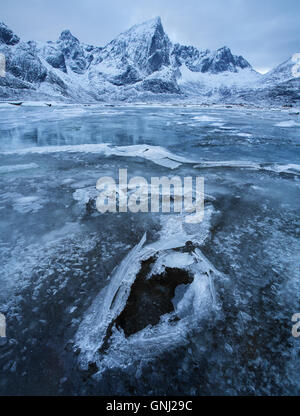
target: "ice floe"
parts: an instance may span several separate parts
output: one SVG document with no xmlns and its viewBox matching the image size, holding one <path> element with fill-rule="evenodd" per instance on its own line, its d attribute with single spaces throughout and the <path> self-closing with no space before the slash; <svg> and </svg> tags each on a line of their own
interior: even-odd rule
<svg viewBox="0 0 300 416">
<path fill-rule="evenodd" d="M 258 170 L 267 171 L 275 173 L 286 173 L 296 175 L 300 175 L 300 165 L 296 164 L 289 164 L 267 163 L 260 163 L 248 161 L 204 161 L 198 164 L 193 167 L 200 169 L 213 168 L 235 168 L 251 170 Z"/>
<path fill-rule="evenodd" d="M 260 169 L 260 165 L 259 163 L 242 161 L 204 161 L 194 167 L 197 168 L 221 168 L 219 167 L 226 168 L 239 168 L 252 169 L 256 170 Z"/>
<path fill-rule="evenodd" d="M 196 120 L 200 122 L 218 122 L 221 120 L 218 118 L 204 115 L 202 116 L 195 116 L 191 118 L 194 120 Z"/>
<path fill-rule="evenodd" d="M 3 152 L 0 153 L 1 154 L 9 155 L 14 154 L 22 155 L 29 154 L 33 154 L 64 153 L 62 152 L 73 153 L 91 153 L 102 154 L 106 156 L 140 157 L 153 162 L 154 163 L 171 169 L 175 169 L 183 163 L 195 163 L 197 162 L 174 154 L 159 146 L 142 145 L 122 146 L 112 146 L 107 143 L 102 143 L 100 144 L 68 145 L 69 146 L 52 146 L 34 147 Z"/>
<path fill-rule="evenodd" d="M 252 135 L 248 133 L 244 133 L 240 132 L 241 133 L 237 133 L 237 136 L 242 137 L 249 138 L 254 137 Z"/>
<path fill-rule="evenodd" d="M 30 163 L 28 164 L 9 165 L 7 166 L 0 166 L 0 174 L 10 173 L 20 171 L 26 170 L 35 169 L 39 167 L 36 163 Z"/>
<path fill-rule="evenodd" d="M 280 122 L 276 124 L 275 123 L 275 127 L 281 127 L 285 128 L 296 127 L 300 126 L 300 123 L 297 123 L 293 120 L 290 120 L 286 121 Z"/>
</svg>

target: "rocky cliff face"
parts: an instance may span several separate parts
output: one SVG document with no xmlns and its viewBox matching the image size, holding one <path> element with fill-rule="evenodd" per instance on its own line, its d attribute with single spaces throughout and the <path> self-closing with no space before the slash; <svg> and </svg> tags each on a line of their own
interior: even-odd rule
<svg viewBox="0 0 300 416">
<path fill-rule="evenodd" d="M 121 34 L 103 49 L 100 58 L 100 62 L 104 62 L 107 67 L 111 67 L 117 70 L 123 70 L 129 67 L 133 68 L 139 73 L 140 79 L 152 74 L 153 72 L 161 70 L 165 66 L 170 66 L 170 54 L 172 45 L 167 35 L 165 33 L 160 18 L 156 18 L 148 22 L 133 27 L 124 33 Z"/>
<path fill-rule="evenodd" d="M 227 71 L 237 73 L 239 69 L 251 68 L 251 65 L 241 56 L 233 56 L 229 48 L 225 47 L 219 49 L 215 51 L 206 50 L 204 51 L 200 51 L 192 46 L 183 46 L 176 43 L 173 50 L 173 53 L 179 65 L 183 63 L 192 71 L 195 72 L 209 73 L 216 74 Z"/>
<path fill-rule="evenodd" d="M 18 36 L 17 36 L 2 22 L 0 22 L 0 44 L 13 45 L 17 44 L 20 40 Z"/>
<path fill-rule="evenodd" d="M 81 102 L 98 101 L 134 101 L 164 100 L 176 97 L 189 99 L 190 95 L 206 101 L 210 96 L 214 100 L 232 99 L 238 96 L 240 89 L 261 87 L 262 76 L 254 71 L 249 63 L 241 56 L 234 56 L 226 46 L 215 51 L 206 50 L 202 51 L 192 46 L 173 45 L 165 32 L 159 17 L 138 25 L 121 34 L 104 47 L 98 47 L 81 43 L 69 30 L 63 31 L 57 41 L 41 42 L 22 42 L 4 23 L 0 23 L 0 52 L 6 56 L 6 76 L 0 79 L 0 99 L 42 99 L 65 100 Z M 286 79 L 291 65 L 286 63 L 267 78 L 263 78 L 269 86 Z"/>
<path fill-rule="evenodd" d="M 93 80 L 102 78 L 104 82 L 106 81 L 115 86 L 122 87 L 134 86 L 137 95 L 147 91 L 157 94 L 162 93 L 181 94 L 176 82 L 176 68 L 173 63 L 171 52 L 173 47 L 168 37 L 165 33 L 160 18 L 156 18 L 140 25 L 135 26 L 120 35 L 101 50 L 96 60 L 91 63 L 91 72 Z M 132 88 L 127 88 L 128 95 L 133 92 Z"/>
</svg>

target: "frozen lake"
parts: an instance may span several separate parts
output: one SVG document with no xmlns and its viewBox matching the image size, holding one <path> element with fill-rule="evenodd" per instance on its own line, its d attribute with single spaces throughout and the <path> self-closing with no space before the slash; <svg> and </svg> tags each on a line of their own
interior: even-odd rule
<svg viewBox="0 0 300 416">
<path fill-rule="evenodd" d="M 0 105 L 0 310 L 7 318 L 7 343 L 0 347 L 0 394 L 188 394 L 203 395 L 300 394 L 299 340 L 292 337 L 292 316 L 300 311 L 300 118 L 296 111 L 239 108 L 156 106 L 20 106 Z M 204 177 L 206 198 L 204 222 L 194 227 L 183 224 L 181 214 L 122 213 L 101 215 L 94 207 L 96 181 L 103 176 L 118 178 L 118 169 L 127 169 L 129 177 L 142 176 L 149 180 L 154 176 Z M 128 287 L 131 298 L 118 298 L 123 276 L 133 278 Z M 110 296 L 113 303 L 105 309 L 105 302 Z M 146 231 L 146 241 L 141 242 Z"/>
</svg>

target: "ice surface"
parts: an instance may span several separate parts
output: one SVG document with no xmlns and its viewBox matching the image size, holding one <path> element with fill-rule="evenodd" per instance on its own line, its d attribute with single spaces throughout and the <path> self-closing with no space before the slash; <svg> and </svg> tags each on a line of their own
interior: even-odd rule
<svg viewBox="0 0 300 416">
<path fill-rule="evenodd" d="M 20 213 L 36 212 L 41 209 L 43 205 L 40 200 L 41 199 L 37 196 L 25 196 L 27 197 L 22 197 L 15 200 L 14 205 L 14 209 Z"/>
<path fill-rule="evenodd" d="M 0 253 L 1 271 L 0 312 L 7 315 L 9 343 L 0 349 L 1 391 L 5 393 L 68 394 L 197 394 L 299 394 L 297 343 L 291 337 L 290 319 L 299 304 L 299 136 L 299 126 L 280 128 L 274 126 L 292 118 L 298 124 L 298 113 L 291 116 L 289 108 L 266 110 L 246 107 L 149 105 L 110 107 L 101 105 L 85 106 L 82 110 L 64 105 L 0 106 Z M 191 224 L 185 221 L 190 213 L 172 214 L 100 214 L 88 203 L 97 196 L 96 181 L 107 174 L 117 180 L 119 168 L 127 168 L 130 176 L 157 177 L 177 175 L 181 178 L 203 176 L 205 180 L 205 212 L 203 223 Z M 119 312 L 124 313 L 129 307 L 129 295 L 134 292 L 143 306 L 143 294 L 153 293 L 166 282 L 171 282 L 180 277 L 178 286 L 162 297 L 172 308 L 160 314 L 157 322 L 148 322 L 156 310 L 153 303 L 129 323 L 147 322 L 129 335 L 121 320 L 113 324 Z M 138 291 L 142 277 L 153 290 L 149 292 Z M 139 244 L 146 231 L 148 240 Z M 67 366 L 52 365 L 63 361 Z M 200 121 L 208 118 L 220 121 Z"/>
<path fill-rule="evenodd" d="M 73 198 L 77 201 L 84 205 L 88 203 L 91 199 L 94 200 L 96 199 L 99 194 L 99 192 L 94 185 L 93 187 L 81 188 L 76 190 L 73 194 Z"/>
</svg>

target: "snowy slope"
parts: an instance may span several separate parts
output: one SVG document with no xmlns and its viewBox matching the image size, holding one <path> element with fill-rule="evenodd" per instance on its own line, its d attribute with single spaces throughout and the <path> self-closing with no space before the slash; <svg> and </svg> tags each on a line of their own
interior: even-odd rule
<svg viewBox="0 0 300 416">
<path fill-rule="evenodd" d="M 299 54 L 295 54 L 293 57 L 291 57 L 287 60 L 272 70 L 267 73 L 264 77 L 264 82 L 266 82 L 270 84 L 276 84 L 288 81 L 298 77 L 300 77 L 300 70 L 299 72 L 300 66 L 298 69 L 297 64 L 297 62 L 300 63 L 300 59 L 300 54 Z M 297 55 L 299 55 L 299 60 L 298 57 Z"/>
</svg>

